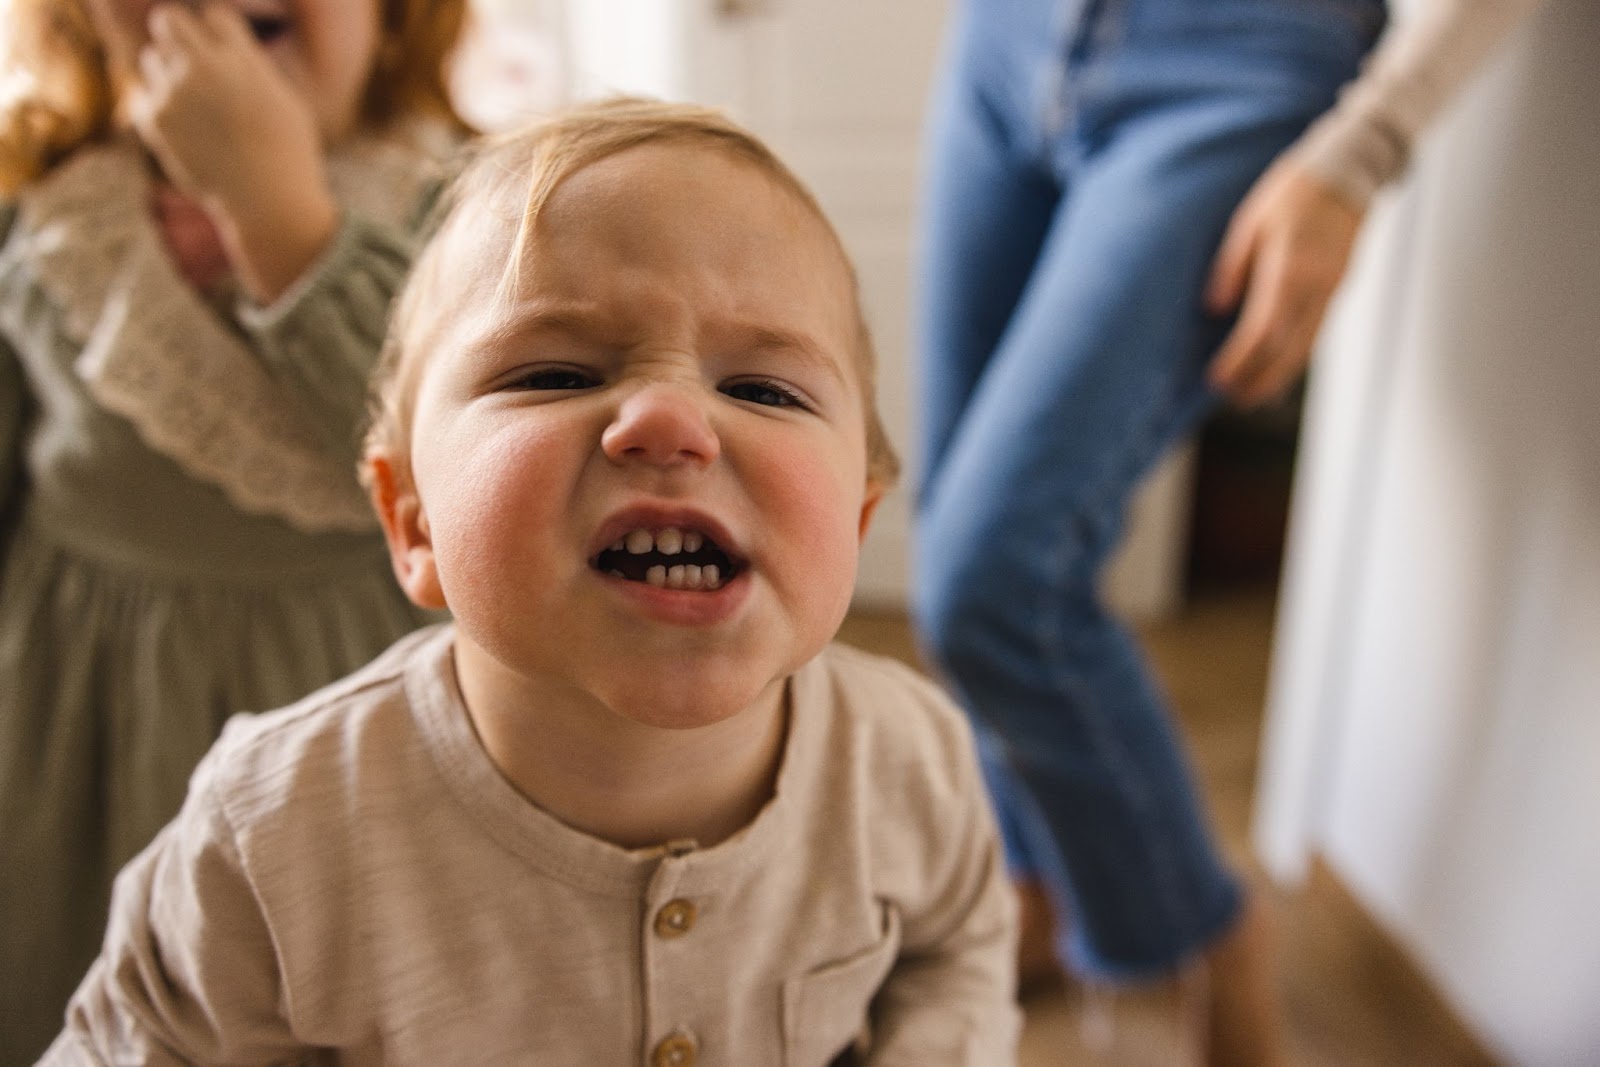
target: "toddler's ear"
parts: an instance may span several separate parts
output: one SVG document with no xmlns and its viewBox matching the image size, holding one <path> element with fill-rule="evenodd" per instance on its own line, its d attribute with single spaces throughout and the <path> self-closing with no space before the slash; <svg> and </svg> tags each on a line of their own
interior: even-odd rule
<svg viewBox="0 0 1600 1067">
<path fill-rule="evenodd" d="M 422 608 L 440 610 L 446 607 L 435 564 L 428 521 L 410 476 L 385 450 L 375 450 L 366 457 L 370 495 L 384 532 L 395 575 L 402 589 L 413 603 Z"/>
<path fill-rule="evenodd" d="M 866 493 L 862 506 L 859 525 L 859 539 L 864 541 L 868 533 L 873 516 L 886 491 L 884 487 L 874 482 L 869 481 L 867 486 Z"/>
</svg>

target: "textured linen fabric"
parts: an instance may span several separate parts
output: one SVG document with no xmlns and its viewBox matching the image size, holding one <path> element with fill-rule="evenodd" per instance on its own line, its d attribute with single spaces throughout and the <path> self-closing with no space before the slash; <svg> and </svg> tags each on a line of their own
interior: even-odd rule
<svg viewBox="0 0 1600 1067">
<path fill-rule="evenodd" d="M 425 619 L 399 593 L 377 532 L 305 532 L 272 515 L 244 513 L 220 487 L 198 479 L 146 442 L 127 420 L 96 403 L 78 369 L 83 337 L 38 274 L 40 244 L 20 214 L 0 205 L 0 916 L 0 1065 L 32 1063 L 60 1028 L 67 1000 L 100 943 L 112 876 L 178 811 L 189 775 L 230 714 L 279 707 L 361 666 Z M 332 247 L 291 295 L 246 323 L 192 299 L 181 305 L 240 338 L 323 432 L 353 495 L 357 491 L 353 458 L 366 377 L 386 327 L 388 303 L 409 264 L 417 234 L 348 210 Z M 150 314 L 119 284 L 108 291 L 106 329 Z"/>
<path fill-rule="evenodd" d="M 452 669 L 453 626 L 411 635 L 360 673 L 278 713 L 235 719 L 196 773 L 184 811 L 119 878 L 107 944 L 73 1001 L 68 1024 L 44 1064 L 336 1062 L 340 1063 L 608 1065 L 651 1064 L 664 1041 L 693 1051 L 697 1067 L 826 1067 L 833 1062 L 1000 1067 L 1014 1062 L 1019 1017 L 1013 1002 L 1014 933 L 1011 900 L 964 719 L 931 684 L 899 664 L 833 645 L 789 681 L 789 727 L 774 799 L 735 837 L 706 850 L 689 841 L 627 851 L 567 827 L 525 799 L 500 775 L 475 736 Z"/>
</svg>

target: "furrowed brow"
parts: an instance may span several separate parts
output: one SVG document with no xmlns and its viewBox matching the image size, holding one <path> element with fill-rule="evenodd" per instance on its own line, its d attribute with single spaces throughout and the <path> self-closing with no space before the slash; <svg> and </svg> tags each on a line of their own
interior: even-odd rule
<svg viewBox="0 0 1600 1067">
<path fill-rule="evenodd" d="M 728 329 L 727 336 L 737 347 L 748 351 L 763 352 L 792 356 L 826 371 L 842 383 L 846 381 L 846 368 L 812 337 L 806 334 L 768 326 L 749 324 L 735 324 Z"/>
<path fill-rule="evenodd" d="M 593 338 L 599 331 L 600 319 L 590 309 L 578 304 L 535 304 L 514 309 L 484 329 L 473 334 L 472 347 L 490 347 L 513 341 L 532 334 L 543 333 L 561 333 L 577 338 Z"/>
</svg>

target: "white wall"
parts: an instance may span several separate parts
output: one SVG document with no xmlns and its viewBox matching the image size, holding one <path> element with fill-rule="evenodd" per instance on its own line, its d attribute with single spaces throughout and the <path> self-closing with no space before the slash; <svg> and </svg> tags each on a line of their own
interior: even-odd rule
<svg viewBox="0 0 1600 1067">
<path fill-rule="evenodd" d="M 1369 907 L 1403 939 L 1486 1040 L 1511 1062 L 1556 1065 L 1600 1064 L 1600 611 L 1600 110 L 1600 8 L 1588 0 L 1552 0 L 1426 144 L 1410 181 L 1378 214 L 1315 384 L 1273 686 L 1257 841 L 1272 868 L 1292 877 L 1309 849 L 1321 849 Z"/>
</svg>

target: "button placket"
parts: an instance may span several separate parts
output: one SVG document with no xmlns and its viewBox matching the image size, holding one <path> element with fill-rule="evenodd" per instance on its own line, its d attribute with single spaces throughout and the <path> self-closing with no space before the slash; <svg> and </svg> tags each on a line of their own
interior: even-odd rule
<svg viewBox="0 0 1600 1067">
<path fill-rule="evenodd" d="M 657 1044 L 652 1054 L 651 1067 L 694 1067 L 698 1058 L 698 1047 L 693 1035 L 679 1029 L 670 1034 Z"/>
<path fill-rule="evenodd" d="M 691 967 L 698 954 L 692 942 L 683 940 L 701 919 L 701 907 L 691 894 L 680 891 L 689 857 L 697 850 L 692 842 L 672 842 L 663 849 L 664 854 L 645 890 L 642 923 L 646 1033 L 655 1036 L 654 1043 L 646 1045 L 647 1067 L 693 1067 L 699 1061 L 699 1040 L 692 1029 L 693 1017 L 691 987 L 685 985 L 685 967 Z"/>
<path fill-rule="evenodd" d="M 698 910 L 694 902 L 684 898 L 674 898 L 663 905 L 657 910 L 653 924 L 654 932 L 658 937 L 669 940 L 679 938 L 690 932 L 693 928 L 697 918 Z"/>
</svg>

